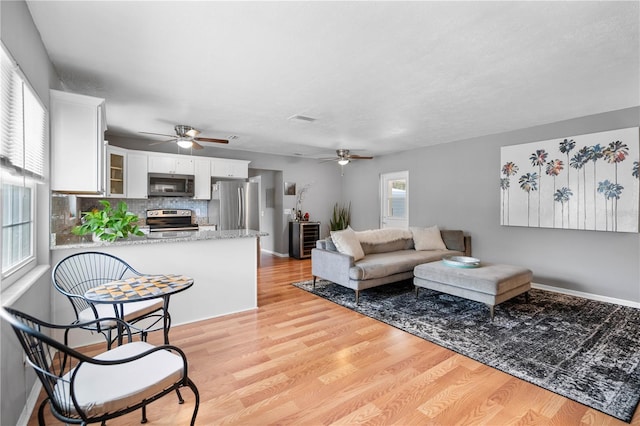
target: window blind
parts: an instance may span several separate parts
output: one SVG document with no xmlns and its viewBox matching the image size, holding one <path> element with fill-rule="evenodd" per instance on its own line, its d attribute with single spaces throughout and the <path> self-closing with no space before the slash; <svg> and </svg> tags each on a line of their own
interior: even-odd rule
<svg viewBox="0 0 640 426">
<path fill-rule="evenodd" d="M 0 151 L 0 165 L 12 173 L 42 181 L 44 177 L 45 140 L 48 121 L 47 112 L 33 90 L 28 84 L 16 64 L 2 46 L 0 50 L 0 134 L 1 138 Z"/>
</svg>

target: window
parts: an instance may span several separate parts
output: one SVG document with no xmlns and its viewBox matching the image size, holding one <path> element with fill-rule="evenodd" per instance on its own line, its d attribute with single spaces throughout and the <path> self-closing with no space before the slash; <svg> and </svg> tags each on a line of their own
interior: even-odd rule
<svg viewBox="0 0 640 426">
<path fill-rule="evenodd" d="M 0 196 L 2 224 L 1 230 L 2 248 L 2 283 L 5 287 L 6 278 L 28 265 L 35 265 L 35 206 L 36 184 L 44 181 L 45 140 L 48 123 L 46 110 L 6 50 L 0 46 L 0 175 L 2 196 Z"/>
<path fill-rule="evenodd" d="M 408 209 L 409 203 L 409 178 L 408 171 L 406 171 L 380 174 L 380 194 L 381 198 L 380 215 L 380 224 L 381 228 L 408 228 L 409 220 L 409 213 Z"/>
<path fill-rule="evenodd" d="M 2 204 L 3 208 L 2 221 L 2 267 L 3 277 L 33 257 L 33 189 L 30 185 L 18 185 L 4 182 L 3 178 L 2 191 Z"/>
</svg>

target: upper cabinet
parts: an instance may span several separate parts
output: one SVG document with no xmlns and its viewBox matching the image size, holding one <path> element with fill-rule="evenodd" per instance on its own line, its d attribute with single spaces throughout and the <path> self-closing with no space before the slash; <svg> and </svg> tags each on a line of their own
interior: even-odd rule
<svg viewBox="0 0 640 426">
<path fill-rule="evenodd" d="M 144 199 L 148 198 L 148 156 L 147 152 L 130 150 L 127 154 L 127 173 L 126 188 L 127 198 L 134 199 Z"/>
<path fill-rule="evenodd" d="M 126 182 L 128 181 L 127 172 L 127 150 L 117 147 L 107 145 L 107 171 L 108 175 L 107 180 L 107 196 L 112 197 L 123 198 L 127 196 L 126 187 Z"/>
<path fill-rule="evenodd" d="M 194 175 L 194 162 L 193 157 L 180 155 L 149 153 L 148 162 L 148 173 L 155 173 L 180 174 L 185 174 Z"/>
<path fill-rule="evenodd" d="M 243 160 L 212 158 L 211 161 L 211 175 L 214 177 L 237 178 L 248 178 L 248 167 L 249 161 Z"/>
<path fill-rule="evenodd" d="M 195 169 L 194 178 L 194 199 L 203 200 L 207 200 L 211 199 L 211 160 L 208 158 L 196 158 L 194 161 L 194 171 Z"/>
<path fill-rule="evenodd" d="M 104 133 L 106 129 L 105 104 L 104 99 L 54 90 L 50 90 L 51 156 L 51 190 L 60 192 L 103 195 L 105 191 L 105 154 Z"/>
</svg>

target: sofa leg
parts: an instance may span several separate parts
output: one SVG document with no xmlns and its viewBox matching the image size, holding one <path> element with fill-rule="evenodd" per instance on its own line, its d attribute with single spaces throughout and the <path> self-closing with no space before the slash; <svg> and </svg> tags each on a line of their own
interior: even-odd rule
<svg viewBox="0 0 640 426">
<path fill-rule="evenodd" d="M 312 287 L 315 291 L 316 277 L 317 276 L 313 276 L 313 282 Z"/>
<path fill-rule="evenodd" d="M 359 290 L 355 290 L 355 300 L 356 306 L 359 302 Z"/>
<path fill-rule="evenodd" d="M 415 297 L 418 298 L 419 292 L 419 286 L 415 286 Z"/>
<path fill-rule="evenodd" d="M 491 322 L 493 322 L 494 316 L 494 305 L 488 305 L 488 306 L 490 310 L 490 318 Z"/>
<path fill-rule="evenodd" d="M 528 291 L 526 292 L 525 293 L 525 300 L 528 304 L 530 300 L 530 295 Z"/>
</svg>

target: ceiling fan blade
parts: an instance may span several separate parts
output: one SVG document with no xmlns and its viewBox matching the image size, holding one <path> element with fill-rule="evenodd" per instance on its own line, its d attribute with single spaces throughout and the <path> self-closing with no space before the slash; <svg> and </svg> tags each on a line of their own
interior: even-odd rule
<svg viewBox="0 0 640 426">
<path fill-rule="evenodd" d="M 169 142 L 175 141 L 177 139 L 175 138 L 171 139 L 162 141 L 158 141 L 150 143 L 149 146 L 157 145 L 162 144 Z"/>
<path fill-rule="evenodd" d="M 173 135 L 164 134 L 149 132 L 141 132 L 143 131 L 137 133 L 145 134 L 154 135 L 170 137 L 176 137 Z"/>
<path fill-rule="evenodd" d="M 372 159 L 375 157 L 369 156 L 351 155 L 350 155 L 346 158 L 351 159 Z"/>
<path fill-rule="evenodd" d="M 203 146 L 199 144 L 194 140 L 192 142 L 192 148 L 198 150 L 204 149 L 203 148 Z"/>
<path fill-rule="evenodd" d="M 230 142 L 229 141 L 225 139 L 207 138 L 201 137 L 192 138 L 196 141 L 207 142 L 220 143 L 224 144 L 228 144 Z"/>
<path fill-rule="evenodd" d="M 320 163 L 324 163 L 333 161 L 337 161 L 340 159 L 338 158 L 323 158 L 318 160 L 320 160 Z"/>
</svg>

